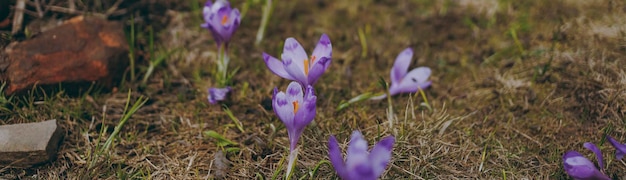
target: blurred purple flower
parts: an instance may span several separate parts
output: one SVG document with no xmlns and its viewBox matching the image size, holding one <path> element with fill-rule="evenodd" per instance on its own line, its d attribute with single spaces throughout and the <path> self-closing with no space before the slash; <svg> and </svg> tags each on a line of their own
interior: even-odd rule
<svg viewBox="0 0 626 180">
<path fill-rule="evenodd" d="M 328 68 L 331 62 L 332 50 L 331 42 L 326 34 L 322 34 L 311 56 L 309 57 L 299 42 L 293 38 L 288 38 L 285 40 L 283 52 L 281 56 L 282 62 L 276 58 L 264 52 L 263 57 L 267 67 L 275 74 L 283 78 L 299 82 L 304 86 L 315 84 L 318 79 Z"/>
<path fill-rule="evenodd" d="M 212 4 L 212 0 L 208 0 L 205 4 L 203 11 L 203 18 L 205 23 L 201 24 L 201 27 L 209 29 L 218 45 L 220 47 L 223 43 L 228 44 L 232 35 L 236 31 L 240 24 L 241 18 L 240 13 L 238 9 L 232 9 L 229 2 L 225 0 L 217 0 Z"/>
<path fill-rule="evenodd" d="M 563 164 L 565 172 L 573 178 L 579 180 L 609 180 L 611 179 L 600 171 L 604 168 L 602 154 L 600 150 L 597 146 L 589 142 L 584 143 L 584 147 L 594 152 L 598 160 L 598 165 L 600 169 L 596 168 L 596 166 L 588 159 L 579 153 L 575 151 L 570 151 L 566 152 L 563 156 Z"/>
<path fill-rule="evenodd" d="M 368 150 L 368 142 L 364 139 L 362 134 L 358 130 L 352 133 L 345 162 L 335 136 L 331 136 L 329 140 L 329 158 L 338 175 L 343 179 L 348 180 L 373 180 L 381 176 L 391 158 L 391 153 L 395 139 L 393 136 L 389 136 L 383 139 L 374 146 L 370 153 Z"/>
<path fill-rule="evenodd" d="M 312 86 L 307 86 L 304 93 L 302 87 L 298 82 L 291 82 L 288 86 L 286 93 L 284 92 L 278 92 L 277 88 L 274 89 L 273 100 L 273 108 L 278 117 L 285 125 L 287 129 L 290 142 L 290 150 L 293 151 L 296 147 L 299 139 L 305 127 L 313 120 L 316 115 L 316 100 L 317 98 L 314 93 Z"/>
<path fill-rule="evenodd" d="M 208 91 L 209 95 L 208 96 L 208 101 L 212 104 L 217 104 L 218 101 L 222 101 L 225 100 L 227 93 L 231 91 L 232 90 L 231 87 L 226 87 L 224 88 L 209 88 Z"/>
<path fill-rule="evenodd" d="M 389 94 L 392 96 L 401 93 L 411 93 L 416 92 L 420 89 L 425 89 L 431 85 L 431 81 L 428 81 L 428 79 L 431 74 L 431 69 L 427 67 L 418 67 L 408 72 L 409 65 L 410 65 L 413 54 L 413 50 L 411 48 L 407 48 L 400 53 L 397 57 L 391 70 L 390 77 L 391 75 L 391 85 L 389 88 Z M 386 94 L 372 98 L 376 100 L 382 99 L 388 95 Z"/>
<path fill-rule="evenodd" d="M 609 136 L 607 136 L 607 137 L 609 141 L 616 150 L 616 158 L 619 160 L 623 159 L 624 155 L 626 155 L 626 144 L 622 144 L 613 138 Z"/>
</svg>

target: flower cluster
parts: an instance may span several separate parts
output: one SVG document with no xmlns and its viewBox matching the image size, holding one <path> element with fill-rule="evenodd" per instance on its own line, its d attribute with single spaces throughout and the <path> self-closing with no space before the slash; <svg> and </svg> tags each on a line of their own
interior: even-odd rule
<svg viewBox="0 0 626 180">
<path fill-rule="evenodd" d="M 596 156 L 598 167 L 595 166 L 592 161 L 588 159 L 578 152 L 576 151 L 570 151 L 566 152 L 563 156 L 563 166 L 566 173 L 573 178 L 579 180 L 608 180 L 612 179 L 605 174 L 604 169 L 604 161 L 602 153 L 600 149 L 594 144 L 586 141 L 583 145 L 585 148 L 593 152 Z M 611 144 L 616 150 L 616 157 L 619 161 L 624 157 L 626 150 L 626 144 L 622 144 L 613 138 L 607 135 L 607 138 Z"/>
<path fill-rule="evenodd" d="M 332 46 L 329 37 L 325 34 L 323 34 L 317 44 L 310 57 L 307 54 L 299 42 L 293 38 L 287 38 L 285 41 L 282 55 L 280 60 L 265 53 L 263 53 L 264 60 L 269 70 L 280 77 L 293 81 L 288 85 L 286 92 L 279 92 L 277 87 L 274 90 L 272 102 L 275 113 L 284 124 L 288 132 L 290 143 L 289 161 L 286 175 L 288 179 L 291 172 L 298 153 L 297 143 L 305 127 L 312 122 L 316 115 L 316 98 L 313 86 L 319 78 L 329 67 L 332 58 Z M 359 131 L 355 131 L 352 136 L 348 150 L 346 161 L 343 160 L 337 141 L 333 135 L 329 140 L 329 157 L 339 176 L 344 179 L 376 179 L 381 175 L 391 158 L 391 151 L 395 140 L 392 136 L 385 138 L 376 145 L 371 152 L 367 151 L 368 147 L 368 143 Z M 421 77 L 420 82 L 428 83 Z M 423 74 L 423 68 L 417 71 Z M 407 90 L 402 89 L 397 92 L 404 92 Z M 397 75 L 405 76 L 406 72 Z M 427 68 L 427 75 L 431 73 Z M 393 73 L 391 77 L 396 77 Z M 416 90 L 421 87 L 415 87 Z"/>
<path fill-rule="evenodd" d="M 332 60 L 332 44 L 327 34 L 322 34 L 310 55 L 305 50 L 301 44 L 294 38 L 286 38 L 280 59 L 263 52 L 263 59 L 268 69 L 278 76 L 291 81 L 285 91 L 279 91 L 278 87 L 274 88 L 272 99 L 272 106 L 276 115 L 285 125 L 289 138 L 289 162 L 286 175 L 288 180 L 297 157 L 298 151 L 298 142 L 306 126 L 315 119 L 317 107 L 316 103 L 318 98 L 315 92 L 314 85 L 328 69 Z M 368 152 L 368 143 L 359 131 L 353 131 L 345 160 L 342 155 L 339 144 L 334 136 L 330 136 L 329 143 L 329 158 L 339 177 L 350 180 L 355 179 L 377 179 L 384 171 L 391 158 L 395 138 L 391 136 L 384 138 Z M 229 60 L 228 47 L 232 36 L 239 26 L 241 21 L 240 11 L 231 7 L 229 2 L 225 0 L 210 0 L 205 3 L 202 13 L 205 22 L 200 26 L 209 30 L 218 46 L 217 78 L 219 87 L 208 88 L 208 100 L 211 104 L 215 104 L 219 101 L 225 100 L 227 95 L 232 89 L 229 85 L 229 76 L 227 69 Z M 391 85 L 387 94 L 372 99 L 382 98 L 402 93 L 411 93 L 428 87 L 431 83 L 428 79 L 431 73 L 430 69 L 426 67 L 419 67 L 409 71 L 407 70 L 414 52 L 409 47 L 397 57 L 391 70 Z"/>
</svg>

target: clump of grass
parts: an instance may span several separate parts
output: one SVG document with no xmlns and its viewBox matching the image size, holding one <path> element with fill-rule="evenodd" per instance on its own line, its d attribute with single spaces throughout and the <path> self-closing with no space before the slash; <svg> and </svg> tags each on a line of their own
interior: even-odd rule
<svg viewBox="0 0 626 180">
<path fill-rule="evenodd" d="M 118 137 L 118 135 L 128 120 L 131 119 L 132 115 L 136 113 L 148 100 L 148 98 L 140 97 L 131 105 L 131 92 L 129 89 L 128 95 L 122 116 L 120 120 L 115 127 L 113 132 L 111 133 L 103 144 L 99 144 L 106 136 L 106 131 L 107 127 L 103 122 L 103 126 L 99 133 L 99 137 L 95 143 L 96 145 L 93 152 L 89 152 L 87 155 L 89 160 L 89 165 L 87 169 L 89 171 L 93 170 L 96 164 L 103 162 L 101 160 L 102 156 L 107 157 L 114 142 Z M 103 117 L 103 121 L 104 121 L 106 117 Z"/>
<path fill-rule="evenodd" d="M 13 101 L 14 96 L 9 96 L 5 95 L 4 91 L 7 86 L 7 82 L 3 82 L 1 86 L 0 84 L 0 116 L 8 115 L 13 113 L 11 107 L 14 106 Z"/>
<path fill-rule="evenodd" d="M 149 34 L 148 38 L 149 56 L 149 63 L 147 68 L 145 71 L 143 79 L 141 82 L 141 86 L 146 86 L 150 77 L 153 73 L 156 67 L 158 66 L 171 56 L 173 53 L 178 52 L 178 49 L 166 50 L 163 49 L 155 50 L 154 38 L 154 31 L 152 27 L 148 27 Z"/>
</svg>

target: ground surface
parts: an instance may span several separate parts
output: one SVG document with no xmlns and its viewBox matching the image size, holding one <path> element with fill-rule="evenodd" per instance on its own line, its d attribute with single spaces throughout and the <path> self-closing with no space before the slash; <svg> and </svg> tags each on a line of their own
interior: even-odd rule
<svg viewBox="0 0 626 180">
<path fill-rule="evenodd" d="M 593 154 L 582 147 L 582 142 L 594 142 L 603 149 L 607 174 L 616 178 L 626 176 L 626 163 L 615 159 L 613 147 L 603 141 L 605 134 L 626 143 L 626 74 L 624 70 L 626 27 L 624 2 L 595 0 L 519 1 L 501 0 L 415 1 L 299 1 L 277 2 L 264 41 L 258 46 L 253 46 L 261 15 L 261 5 L 251 5 L 231 45 L 231 69 L 240 68 L 234 79 L 234 91 L 225 104 L 242 123 L 242 133 L 220 105 L 208 105 L 206 88 L 216 85 L 210 72 L 214 67 L 216 47 L 209 32 L 199 27 L 200 19 L 199 3 L 178 4 L 169 2 L 146 3 L 132 12 L 112 18 L 129 22 L 132 13 L 139 29 L 138 52 L 146 52 L 148 24 L 155 28 L 155 43 L 162 49 L 180 49 L 156 69 L 147 86 L 141 86 L 138 80 L 126 80 L 117 92 L 94 91 L 76 96 L 60 92 L 43 96 L 20 96 L 4 101 L 1 124 L 7 124 L 58 119 L 67 132 L 57 160 L 52 163 L 25 170 L 2 168 L 0 174 L 5 178 L 48 178 L 115 179 L 121 178 L 190 179 L 216 178 L 241 179 L 283 177 L 282 159 L 286 157 L 288 146 L 287 131 L 271 110 L 271 93 L 273 88 L 285 89 L 289 82 L 271 73 L 262 62 L 261 52 L 279 56 L 286 37 L 296 37 L 310 53 L 322 33 L 328 33 L 333 45 L 333 61 L 329 70 L 315 86 L 318 96 L 318 116 L 306 129 L 299 143 L 301 150 L 295 176 L 316 179 L 336 179 L 331 165 L 322 163 L 315 172 L 316 165 L 327 159 L 327 141 L 330 134 L 336 135 L 345 151 L 350 132 L 360 129 L 371 143 L 389 135 L 397 136 L 392 161 L 381 179 L 444 179 L 467 178 L 490 179 L 565 179 L 561 156 L 566 150 L 576 150 L 594 161 Z M 393 131 L 387 125 L 387 101 L 368 101 L 352 105 L 342 111 L 335 110 L 339 103 L 365 92 L 380 92 L 379 77 L 389 81 L 389 70 L 397 54 L 407 47 L 413 47 L 415 54 L 411 67 L 428 66 L 433 70 L 431 87 L 424 91 L 430 107 L 422 106 L 423 98 L 415 95 L 401 95 L 391 98 L 397 121 Z M 132 88 L 131 103 L 142 96 L 150 98 L 125 124 L 109 150 L 99 151 L 122 117 L 128 90 Z M 219 148 L 215 140 L 202 134 L 210 129 L 237 144 Z M 142 75 L 148 63 L 139 59 L 138 77 Z M 242 8 L 243 1 L 232 1 L 235 7 Z"/>
</svg>

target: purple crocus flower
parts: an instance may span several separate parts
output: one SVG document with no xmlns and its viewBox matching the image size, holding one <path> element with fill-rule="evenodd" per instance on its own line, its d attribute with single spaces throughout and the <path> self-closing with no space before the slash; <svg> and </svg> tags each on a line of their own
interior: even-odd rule
<svg viewBox="0 0 626 180">
<path fill-rule="evenodd" d="M 281 91 L 279 93 L 277 88 L 274 89 L 273 100 L 273 108 L 278 117 L 285 125 L 287 129 L 290 142 L 290 150 L 293 151 L 296 147 L 299 139 L 305 127 L 313 120 L 316 115 L 316 97 L 312 86 L 307 86 L 307 87 L 304 93 L 302 87 L 298 82 L 291 82 L 288 86 L 286 93 Z"/>
<path fill-rule="evenodd" d="M 626 154 L 626 144 L 622 144 L 613 138 L 609 136 L 607 136 L 607 137 L 609 141 L 616 150 L 616 158 L 619 160 L 623 159 L 623 158 Z"/>
<path fill-rule="evenodd" d="M 425 89 L 431 85 L 431 81 L 427 81 L 431 73 L 431 69 L 427 67 L 418 67 L 408 72 L 409 65 L 410 65 L 413 54 L 413 50 L 411 48 L 407 48 L 400 53 L 397 57 L 392 68 L 390 73 L 391 79 L 391 85 L 389 88 L 389 94 L 392 96 L 401 93 L 411 93 L 416 92 L 420 89 Z M 382 99 L 388 95 L 386 94 L 372 98 L 376 100 Z"/>
<path fill-rule="evenodd" d="M 225 44 L 229 42 L 232 35 L 236 31 L 240 24 L 241 18 L 240 13 L 238 9 L 232 9 L 229 2 L 225 0 L 217 0 L 212 4 L 212 0 L 208 0 L 205 4 L 203 11 L 203 18 L 205 22 L 200 26 L 210 30 L 214 38 L 218 45 Z"/>
<path fill-rule="evenodd" d="M 313 85 L 328 68 L 331 62 L 332 50 L 331 42 L 326 34 L 323 33 L 311 56 L 309 57 L 299 42 L 293 38 L 288 38 L 285 40 L 283 52 L 281 56 L 282 62 L 276 58 L 264 52 L 263 57 L 267 67 L 275 74 L 283 78 L 299 82 L 304 86 Z"/>
<path fill-rule="evenodd" d="M 224 88 L 209 88 L 208 91 L 209 95 L 208 96 L 208 101 L 212 104 L 217 104 L 218 101 L 221 101 L 225 99 L 228 92 L 232 91 L 231 87 L 226 87 Z"/>
<path fill-rule="evenodd" d="M 329 140 L 329 158 L 338 175 L 345 180 L 373 180 L 378 178 L 384 171 L 391 158 L 391 153 L 395 139 L 393 136 L 388 136 L 376 144 L 370 152 L 368 152 L 368 142 L 364 139 L 362 134 L 358 131 L 354 131 L 352 134 L 345 161 L 344 160 L 335 136 L 331 136 Z"/>
<path fill-rule="evenodd" d="M 565 172 L 573 178 L 579 180 L 611 180 L 608 176 L 601 172 L 602 169 L 604 169 L 602 154 L 600 150 L 597 146 L 589 142 L 584 143 L 584 147 L 594 152 L 598 160 L 598 165 L 600 170 L 588 159 L 579 153 L 575 151 L 570 151 L 566 152 L 563 156 L 563 163 Z"/>
</svg>

